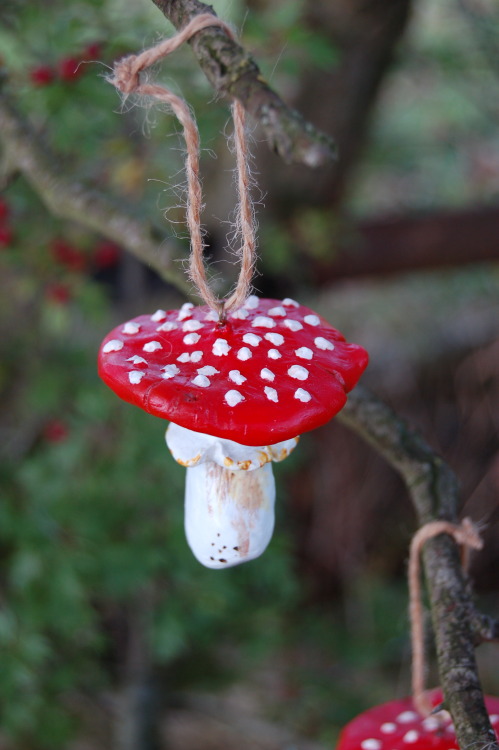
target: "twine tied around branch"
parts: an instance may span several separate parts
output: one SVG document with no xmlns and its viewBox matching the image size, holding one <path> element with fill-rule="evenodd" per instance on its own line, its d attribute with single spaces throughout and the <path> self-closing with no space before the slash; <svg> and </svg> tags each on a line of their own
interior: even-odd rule
<svg viewBox="0 0 499 750">
<path fill-rule="evenodd" d="M 460 525 L 445 521 L 435 521 L 427 523 L 417 531 L 411 541 L 408 572 L 410 604 L 409 609 L 411 628 L 412 662 L 412 687 L 413 701 L 416 708 L 423 716 L 428 716 L 432 711 L 425 689 L 424 681 L 425 663 L 423 609 L 421 599 L 421 586 L 420 563 L 421 551 L 426 541 L 443 533 L 451 535 L 462 548 L 461 553 L 461 561 L 464 571 L 468 568 L 471 549 L 479 550 L 483 548 L 483 542 L 476 527 L 469 518 L 464 518 Z"/>
<path fill-rule="evenodd" d="M 141 72 L 171 53 L 198 32 L 209 26 L 220 26 L 231 38 L 235 38 L 233 31 L 226 23 L 209 13 L 196 15 L 179 33 L 136 55 L 131 55 L 115 63 L 114 74 L 108 79 L 119 91 L 126 95 L 135 94 L 152 97 L 168 104 L 182 125 L 186 148 L 186 167 L 188 190 L 186 217 L 190 234 L 191 248 L 189 263 L 189 275 L 205 303 L 218 313 L 220 323 L 225 320 L 226 313 L 242 306 L 248 296 L 256 260 L 256 245 L 253 208 L 249 190 L 250 180 L 248 162 L 248 151 L 245 134 L 245 112 L 241 103 L 235 98 L 232 107 L 236 159 L 238 200 L 236 226 L 241 236 L 242 246 L 238 253 L 241 265 L 238 279 L 234 290 L 227 299 L 219 299 L 214 293 L 207 279 L 203 256 L 205 246 L 201 223 L 202 191 L 199 173 L 199 134 L 195 120 L 186 101 L 162 85 L 141 81 Z"/>
</svg>

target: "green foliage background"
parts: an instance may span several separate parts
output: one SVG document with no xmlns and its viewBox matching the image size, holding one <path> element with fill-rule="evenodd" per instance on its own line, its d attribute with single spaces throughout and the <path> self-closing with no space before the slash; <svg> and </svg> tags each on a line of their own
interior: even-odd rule
<svg viewBox="0 0 499 750">
<path fill-rule="evenodd" d="M 272 717 L 292 724 L 296 730 L 330 743 L 356 706 L 385 698 L 407 656 L 405 586 L 366 576 L 350 594 L 356 612 L 314 605 L 292 550 L 284 503 L 280 503 L 276 536 L 263 559 L 222 573 L 205 570 L 190 556 L 182 529 L 183 470 L 174 463 L 163 442 L 163 423 L 119 401 L 97 378 L 94 362 L 99 340 L 118 320 L 141 313 L 134 300 L 116 300 L 107 281 L 92 264 L 96 236 L 51 216 L 23 180 L 16 180 L 5 191 L 15 238 L 0 256 L 0 393 L 2 446 L 0 456 L 0 679 L 1 733 L 17 748 L 57 750 L 80 732 L 72 697 L 119 689 L 121 652 L 111 623 L 127 621 L 131 611 L 144 612 L 144 627 L 155 667 L 168 669 L 170 689 L 220 686 L 253 669 L 265 656 L 306 651 L 307 660 L 291 659 L 288 678 L 298 688 L 286 702 L 271 707 Z M 161 212 L 179 201 L 170 179 L 182 169 L 175 122 L 160 112 L 128 111 L 104 79 L 115 57 L 148 45 L 167 30 L 161 14 L 148 2 L 129 4 L 121 0 L 33 3 L 9 0 L 0 11 L 0 53 L 22 108 L 77 173 L 132 203 L 137 214 L 157 222 Z M 480 59 L 472 68 L 482 85 L 460 75 L 477 48 L 460 30 L 462 19 L 447 0 L 438 4 L 420 3 L 425 30 L 411 40 L 412 50 L 393 73 L 410 81 L 402 91 L 395 80 L 381 101 L 370 152 L 360 168 L 350 205 L 359 215 L 383 211 L 399 195 L 397 209 L 441 203 L 453 205 L 497 195 L 496 183 L 465 178 L 479 138 L 495 142 L 496 131 L 475 100 L 488 99 L 494 84 Z M 296 1 L 266 7 L 246 18 L 245 35 L 277 88 L 286 91 L 304 65 L 325 69 L 336 64 L 337 51 L 327 39 L 307 34 L 300 23 L 303 3 Z M 206 147 L 218 149 L 228 112 L 218 104 L 188 50 L 180 50 L 168 81 L 190 95 Z M 35 87 L 29 75 L 38 65 L 54 65 L 93 42 L 101 43 L 103 62 L 88 62 L 80 78 Z M 318 252 L 327 247 L 332 229 L 328 216 L 309 212 L 297 220 L 309 226 Z M 286 242 L 270 219 L 263 224 L 262 235 L 275 250 L 266 262 L 272 272 L 286 261 Z M 84 257 L 84 272 L 54 262 L 53 241 L 64 236 Z M 245 18 L 242 3 L 217 3 L 216 12 L 239 23 Z M 277 470 L 282 488 L 300 457 L 296 456 Z M 49 293 L 55 283 L 69 291 L 69 302 L 61 303 Z M 411 107 L 421 76 L 430 95 Z M 55 421 L 63 431 L 59 440 L 49 436 Z M 168 218 L 182 220 L 182 209 L 169 209 Z M 171 293 L 163 288 L 157 298 L 163 304 Z M 456 155 L 457 139 L 468 147 Z M 224 667 L 226 652 L 238 654 Z"/>
</svg>

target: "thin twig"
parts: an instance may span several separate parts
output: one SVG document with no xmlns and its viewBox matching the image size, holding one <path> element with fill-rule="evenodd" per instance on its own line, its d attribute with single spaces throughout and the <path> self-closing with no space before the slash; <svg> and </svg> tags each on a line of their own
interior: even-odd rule
<svg viewBox="0 0 499 750">
<path fill-rule="evenodd" d="M 465 748 L 481 746 L 493 750 L 499 750 L 484 703 L 475 656 L 476 636 L 471 614 L 474 609 L 462 570 L 457 544 L 446 533 L 426 542 L 423 554 L 426 578 L 429 591 L 440 678 L 447 707 L 453 718 L 460 747 Z M 412 429 L 385 404 L 364 388 L 358 386 L 350 395 L 346 406 L 339 416 L 342 421 L 361 434 L 401 474 L 407 485 L 420 525 L 436 520 L 457 521 L 459 491 L 457 479 L 451 470 L 416 431 Z"/>
<path fill-rule="evenodd" d="M 318 167 L 329 163 L 336 158 L 336 150 L 332 138 L 314 127 L 295 110 L 287 106 L 265 81 L 256 63 L 246 50 L 242 47 L 221 28 L 213 26 L 199 31 L 190 42 L 201 68 L 217 93 L 225 97 L 238 99 L 244 107 L 260 124 L 270 147 L 288 163 L 301 163 L 310 167 Z M 181 29 L 197 15 L 207 13 L 215 15 L 212 7 L 196 0 L 152 0 L 176 29 Z"/>
</svg>

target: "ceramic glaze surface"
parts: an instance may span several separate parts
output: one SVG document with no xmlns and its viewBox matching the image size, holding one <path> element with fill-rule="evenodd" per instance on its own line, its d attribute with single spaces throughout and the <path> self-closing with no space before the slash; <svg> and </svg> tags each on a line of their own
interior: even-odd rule
<svg viewBox="0 0 499 750">
<path fill-rule="evenodd" d="M 458 746 L 450 714 L 444 710 L 424 718 L 415 709 L 411 697 L 403 700 L 393 701 L 371 708 L 355 718 L 343 729 L 336 750 L 419 750 L 457 750 Z M 499 698 L 486 696 L 485 701 L 493 729 L 499 739 Z M 431 705 L 435 707 L 441 704 L 443 698 L 440 690 L 434 690 L 429 694 Z"/>
<path fill-rule="evenodd" d="M 358 345 L 347 343 L 341 333 L 313 311 L 292 300 L 260 299 L 252 295 L 241 309 L 229 315 L 222 326 L 208 307 L 185 304 L 180 310 L 158 311 L 151 315 L 142 315 L 117 327 L 109 333 L 101 345 L 98 364 L 100 376 L 122 399 L 188 429 L 230 439 L 246 445 L 266 445 L 288 439 L 326 423 L 344 406 L 347 394 L 357 383 L 368 362 L 367 352 Z"/>
</svg>

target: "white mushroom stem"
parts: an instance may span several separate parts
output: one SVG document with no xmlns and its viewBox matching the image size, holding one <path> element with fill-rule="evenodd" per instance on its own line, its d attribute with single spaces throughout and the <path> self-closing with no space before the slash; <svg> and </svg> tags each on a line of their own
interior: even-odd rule
<svg viewBox="0 0 499 750">
<path fill-rule="evenodd" d="M 166 434 L 166 441 L 175 459 L 187 468 L 185 503 L 185 529 L 188 542 L 195 557 L 204 565 L 211 568 L 229 567 L 258 557 L 266 548 L 272 536 L 274 523 L 275 484 L 270 461 L 280 461 L 287 457 L 298 442 L 298 437 L 268 446 L 245 446 L 230 440 L 220 438 L 186 429 L 171 423 Z"/>
<path fill-rule="evenodd" d="M 187 540 L 194 555 L 202 564 L 210 568 L 230 567 L 255 558 L 263 553 L 271 539 L 274 526 L 275 483 L 270 463 L 255 471 L 230 471 L 210 461 L 187 469 L 185 500 L 185 528 Z"/>
</svg>

